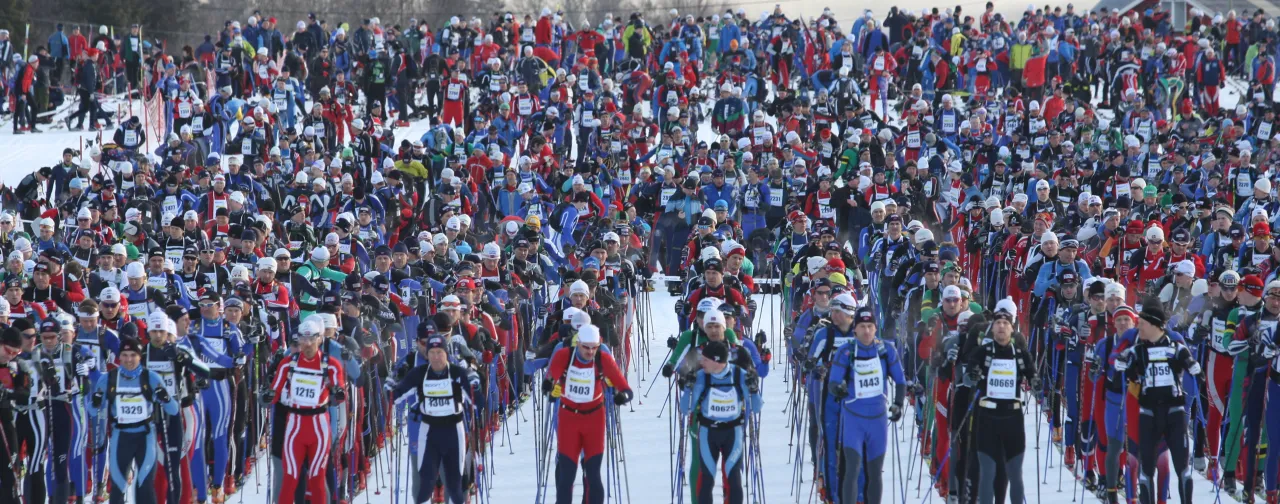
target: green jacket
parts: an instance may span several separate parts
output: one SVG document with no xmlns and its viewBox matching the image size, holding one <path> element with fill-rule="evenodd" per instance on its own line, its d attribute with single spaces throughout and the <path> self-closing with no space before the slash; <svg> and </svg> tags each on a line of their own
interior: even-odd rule
<svg viewBox="0 0 1280 504">
<path fill-rule="evenodd" d="M 682 361 L 688 358 L 685 354 L 691 351 L 696 354 L 697 348 L 703 346 L 707 341 L 706 333 L 701 330 L 690 329 L 680 334 L 676 347 L 673 351 L 667 363 L 677 368 Z M 725 334 L 725 340 L 731 345 L 739 345 L 739 339 L 733 329 L 726 329 Z"/>
<path fill-rule="evenodd" d="M 312 261 L 308 261 L 295 271 L 319 290 L 325 290 L 320 286 L 316 285 L 318 280 L 324 280 L 340 284 L 345 281 L 347 275 L 339 270 L 329 267 L 320 269 Z M 299 316 L 303 319 L 316 311 L 320 300 L 314 296 L 305 292 L 299 292 L 297 297 L 301 311 Z"/>
</svg>

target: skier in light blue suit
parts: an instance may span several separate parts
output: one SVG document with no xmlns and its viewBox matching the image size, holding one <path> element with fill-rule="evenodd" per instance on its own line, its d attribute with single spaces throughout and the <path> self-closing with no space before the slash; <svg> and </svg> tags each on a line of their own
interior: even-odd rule
<svg viewBox="0 0 1280 504">
<path fill-rule="evenodd" d="M 696 502 L 707 503 L 713 502 L 712 493 L 719 461 L 723 460 L 727 500 L 728 504 L 741 504 L 743 500 L 742 466 L 747 450 L 744 423 L 763 406 L 756 374 L 730 363 L 728 345 L 720 341 L 709 341 L 701 351 L 700 363 L 702 367 L 697 373 L 689 393 L 681 395 L 681 412 L 688 416 L 696 407 L 699 433 L 697 439 L 701 462 L 695 485 L 697 496 Z"/>
<path fill-rule="evenodd" d="M 123 504 L 125 492 L 130 486 L 128 475 L 130 467 L 136 471 L 133 483 L 134 503 L 151 504 L 156 502 L 154 479 L 156 466 L 157 426 L 164 425 L 165 421 L 155 422 L 154 405 L 159 404 L 165 415 L 174 416 L 178 414 L 178 404 L 168 392 L 160 375 L 141 366 L 141 344 L 131 337 L 121 343 L 119 368 L 99 377 L 91 390 L 90 413 L 95 416 L 105 413 L 113 427 L 109 449 L 111 485 L 110 500 L 111 504 Z"/>
</svg>

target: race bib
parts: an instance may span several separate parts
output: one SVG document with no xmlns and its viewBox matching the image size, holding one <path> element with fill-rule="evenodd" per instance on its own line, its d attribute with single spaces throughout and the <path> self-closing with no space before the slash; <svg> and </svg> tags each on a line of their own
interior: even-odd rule
<svg viewBox="0 0 1280 504">
<path fill-rule="evenodd" d="M 117 389 L 117 395 L 115 399 L 116 410 L 115 412 L 117 422 L 121 424 L 134 424 L 146 421 L 150 416 L 145 398 L 141 394 L 140 388 L 134 387 L 131 392 L 126 392 L 126 389 L 122 388 Z"/>
<path fill-rule="evenodd" d="M 884 375 L 881 363 L 881 359 L 877 358 L 872 359 L 856 359 L 854 362 L 854 369 L 856 382 L 855 395 L 855 399 L 865 399 L 883 396 L 883 377 Z"/>
<path fill-rule="evenodd" d="M 147 308 L 147 301 L 141 300 L 136 303 L 131 303 L 128 307 L 128 312 L 131 317 L 136 318 L 144 318 L 148 315 Z"/>
<path fill-rule="evenodd" d="M 1017 399 L 1017 378 L 1016 361 L 1012 359 L 993 359 L 987 376 L 987 397 L 995 399 Z"/>
<path fill-rule="evenodd" d="M 564 397 L 573 403 L 584 404 L 590 402 L 595 396 L 596 375 L 594 367 L 580 368 L 581 367 L 570 366 L 566 373 Z"/>
<path fill-rule="evenodd" d="M 1247 195 L 1252 194 L 1253 185 L 1251 178 L 1247 172 L 1242 172 L 1237 175 L 1236 182 L 1237 195 Z"/>
<path fill-rule="evenodd" d="M 819 209 L 821 218 L 826 219 L 835 219 L 835 212 L 834 208 L 830 204 L 830 198 L 819 198 Z"/>
<path fill-rule="evenodd" d="M 1115 189 L 1117 198 L 1125 196 L 1131 196 L 1131 188 L 1130 183 L 1126 182 L 1115 185 Z"/>
<path fill-rule="evenodd" d="M 1173 349 L 1168 347 L 1152 347 L 1148 349 L 1148 364 L 1144 382 L 1145 388 L 1162 387 L 1169 387 L 1174 385 L 1174 377 L 1172 369 L 1169 365 L 1169 361 L 1173 355 Z"/>
<path fill-rule="evenodd" d="M 948 114 L 944 114 L 942 119 L 942 128 L 944 132 L 949 133 L 953 133 L 956 129 L 955 116 Z"/>
<path fill-rule="evenodd" d="M 676 190 L 675 188 L 663 188 L 661 192 L 660 201 L 661 205 L 665 207 L 670 200 L 671 197 L 675 194 Z"/>
<path fill-rule="evenodd" d="M 295 407 L 312 408 L 319 406 L 323 380 L 323 376 L 318 371 L 299 368 L 295 368 L 293 372 L 290 387 L 290 393 Z"/>
<path fill-rule="evenodd" d="M 166 259 L 171 263 L 176 270 L 180 270 L 182 265 L 183 255 L 184 251 L 181 249 L 168 248 L 165 252 Z"/>
<path fill-rule="evenodd" d="M 723 390 L 715 387 L 709 387 L 705 407 L 704 416 L 719 419 L 735 419 L 741 415 L 741 406 L 738 400 L 736 391 L 731 389 L 727 390 Z"/>
<path fill-rule="evenodd" d="M 184 101 L 178 103 L 177 108 L 178 113 L 180 117 L 185 119 L 190 117 L 192 112 L 192 107 L 190 103 Z"/>
<path fill-rule="evenodd" d="M 422 413 L 428 416 L 443 417 L 458 414 L 458 409 L 455 403 L 451 380 L 446 379 L 425 380 L 423 384 L 424 401 L 420 406 Z"/>
<path fill-rule="evenodd" d="M 254 146 L 253 141 L 251 137 L 247 137 L 242 140 L 242 154 L 247 156 L 249 155 L 253 155 L 254 151 Z"/>
<path fill-rule="evenodd" d="M 783 207 L 784 197 L 783 190 L 780 188 L 771 190 L 769 198 L 771 206 L 778 207 Z"/>
<path fill-rule="evenodd" d="M 906 147 L 916 149 L 921 146 L 921 138 L 919 130 L 913 130 L 908 133 L 906 139 Z"/>
<path fill-rule="evenodd" d="M 136 131 L 132 130 L 126 130 L 124 136 L 124 141 L 125 145 L 131 147 L 137 145 L 138 141 L 138 136 Z"/>
<path fill-rule="evenodd" d="M 526 98 L 522 98 L 517 101 L 517 106 L 519 115 L 523 116 L 527 116 L 532 114 L 533 104 L 531 99 Z"/>
<path fill-rule="evenodd" d="M 451 101 L 456 101 L 460 99 L 461 93 L 461 83 L 450 83 L 448 87 L 447 95 L 447 99 Z"/>
<path fill-rule="evenodd" d="M 166 389 L 169 393 L 171 397 L 176 397 L 177 393 L 177 385 L 173 362 L 169 361 L 162 361 L 150 362 L 147 363 L 147 368 L 159 374 Z"/>
<path fill-rule="evenodd" d="M 204 116 L 196 116 L 192 118 L 191 124 L 193 132 L 200 132 L 204 130 Z"/>
<path fill-rule="evenodd" d="M 885 71 L 885 58 L 879 57 L 874 60 L 874 69 L 877 71 Z"/>
<path fill-rule="evenodd" d="M 170 215 L 179 215 L 179 202 L 177 197 L 171 195 L 164 198 L 162 206 L 162 213 Z"/>
</svg>

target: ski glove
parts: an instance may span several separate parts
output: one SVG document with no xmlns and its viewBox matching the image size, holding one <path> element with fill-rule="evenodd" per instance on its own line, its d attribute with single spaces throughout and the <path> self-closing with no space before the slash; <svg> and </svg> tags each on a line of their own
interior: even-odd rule
<svg viewBox="0 0 1280 504">
<path fill-rule="evenodd" d="M 275 390 L 268 388 L 266 388 L 259 392 L 260 402 L 268 404 L 274 402 L 275 394 Z M 206 383 L 207 386 L 207 380 Z"/>
<path fill-rule="evenodd" d="M 396 380 L 389 380 L 384 384 L 384 390 L 388 392 L 393 392 L 395 389 L 397 384 Z"/>
<path fill-rule="evenodd" d="M 1273 343 L 1268 343 L 1261 345 L 1260 353 L 1264 359 L 1271 359 L 1277 356 L 1277 354 L 1280 354 L 1280 349 Z"/>
<path fill-rule="evenodd" d="M 620 406 L 626 404 L 632 400 L 633 394 L 631 390 L 623 390 L 617 392 L 614 396 L 614 400 L 615 404 Z"/>
<path fill-rule="evenodd" d="M 843 399 L 848 395 L 847 384 L 843 383 L 834 383 L 829 386 L 829 391 L 832 395 L 838 399 Z"/>
<path fill-rule="evenodd" d="M 104 396 L 103 392 L 97 392 L 92 395 L 91 400 L 92 405 L 95 409 L 99 409 L 103 406 Z"/>
<path fill-rule="evenodd" d="M 1129 348 L 1119 354 L 1115 360 L 1114 366 L 1113 366 L 1116 371 L 1123 372 L 1127 370 L 1134 356 L 1133 349 Z"/>
<path fill-rule="evenodd" d="M 888 418 L 890 422 L 896 422 L 900 420 L 902 416 L 901 406 L 895 404 L 890 406 L 889 411 L 889 416 Z"/>
<path fill-rule="evenodd" d="M 335 385 L 330 387 L 330 391 L 331 404 L 340 404 L 345 402 L 347 396 L 345 388 Z"/>
<path fill-rule="evenodd" d="M 661 369 L 661 373 L 664 378 L 670 378 L 674 373 L 674 366 L 670 363 L 665 363 Z"/>
<path fill-rule="evenodd" d="M 170 394 L 166 388 L 161 387 L 156 390 L 154 396 L 155 402 L 162 404 L 169 402 L 171 398 Z"/>
<path fill-rule="evenodd" d="M 674 350 L 678 345 L 678 339 L 674 336 L 669 336 L 666 342 L 668 348 Z"/>
<path fill-rule="evenodd" d="M 76 365 L 76 376 L 87 377 L 92 367 L 89 362 L 81 362 Z"/>
<path fill-rule="evenodd" d="M 756 335 L 756 339 L 755 343 L 761 346 L 765 345 L 767 341 L 767 335 L 763 330 L 759 330 Z"/>
</svg>

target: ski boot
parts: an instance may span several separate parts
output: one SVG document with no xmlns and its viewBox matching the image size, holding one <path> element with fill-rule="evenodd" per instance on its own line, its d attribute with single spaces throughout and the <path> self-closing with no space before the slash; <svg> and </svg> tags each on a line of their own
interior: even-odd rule
<svg viewBox="0 0 1280 504">
<path fill-rule="evenodd" d="M 1274 490 L 1266 492 L 1266 504 L 1280 504 L 1280 493 Z"/>
<path fill-rule="evenodd" d="M 224 493 L 222 488 L 215 487 L 211 487 L 209 491 L 209 500 L 214 504 L 222 504 L 226 501 L 226 497 Z"/>
<path fill-rule="evenodd" d="M 1083 484 L 1086 490 L 1090 492 L 1095 492 L 1098 488 L 1097 480 L 1097 476 L 1095 472 L 1091 471 L 1086 471 L 1085 476 L 1083 479 Z"/>
<path fill-rule="evenodd" d="M 1076 459 L 1075 454 L 1074 446 L 1066 446 L 1064 452 L 1064 464 L 1068 466 L 1070 470 L 1074 473 Z"/>
<path fill-rule="evenodd" d="M 1194 470 L 1203 474 L 1207 467 L 1207 458 L 1203 457 L 1193 457 L 1193 466 Z"/>
<path fill-rule="evenodd" d="M 1052 441 L 1054 445 L 1061 446 L 1063 439 L 1063 432 L 1061 427 L 1053 427 Z"/>
<path fill-rule="evenodd" d="M 1228 474 L 1221 480 L 1221 490 L 1234 498 L 1239 499 L 1240 491 L 1235 478 L 1233 474 Z"/>
<path fill-rule="evenodd" d="M 444 504 L 445 500 L 444 490 L 442 486 L 436 486 L 433 492 L 431 502 L 437 504 Z"/>
<path fill-rule="evenodd" d="M 1118 493 L 1117 489 L 1113 488 L 1109 489 L 1106 489 L 1103 499 L 1104 504 L 1119 504 L 1119 500 Z"/>
<path fill-rule="evenodd" d="M 223 491 L 226 496 L 234 495 L 238 491 L 237 486 L 235 479 L 229 474 L 224 477 Z"/>
</svg>

